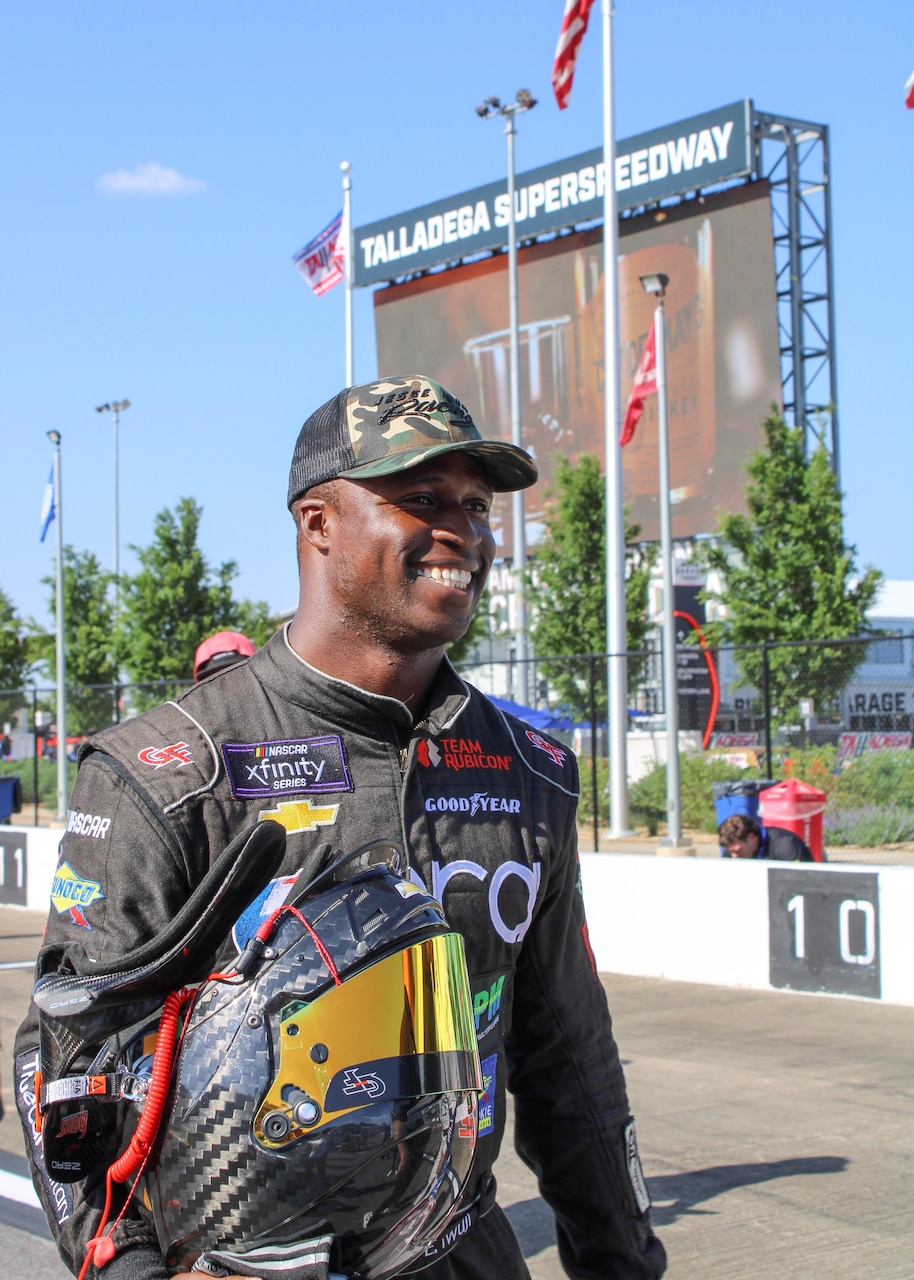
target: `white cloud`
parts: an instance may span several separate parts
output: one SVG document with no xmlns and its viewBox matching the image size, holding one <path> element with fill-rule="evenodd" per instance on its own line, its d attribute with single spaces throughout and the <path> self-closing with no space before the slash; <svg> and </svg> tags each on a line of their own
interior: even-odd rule
<svg viewBox="0 0 914 1280">
<path fill-rule="evenodd" d="M 163 166 L 153 161 L 137 164 L 133 170 L 119 170 L 101 175 L 97 180 L 97 187 L 106 194 L 116 196 L 123 195 L 165 196 L 190 194 L 205 189 L 206 183 L 202 180 L 184 176 L 174 169 Z"/>
</svg>

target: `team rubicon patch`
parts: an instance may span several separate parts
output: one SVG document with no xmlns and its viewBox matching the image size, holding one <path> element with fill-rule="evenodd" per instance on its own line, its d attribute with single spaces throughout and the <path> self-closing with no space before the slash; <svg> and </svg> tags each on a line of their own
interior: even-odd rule
<svg viewBox="0 0 914 1280">
<path fill-rule="evenodd" d="M 315 831 L 320 827 L 335 825 L 340 806 L 339 804 L 315 805 L 309 798 L 295 801 L 280 802 L 276 808 L 263 810 L 258 816 L 258 821 L 272 820 L 278 822 L 290 834 Z"/>
<path fill-rule="evenodd" d="M 98 882 L 81 877 L 69 863 L 65 862 L 58 867 L 52 883 L 50 899 L 59 914 L 68 913 L 73 923 L 88 930 L 92 928 L 84 913 L 89 906 L 105 896 Z"/>
<path fill-rule="evenodd" d="M 558 765 L 563 765 L 566 757 L 566 751 L 557 745 L 548 741 L 535 731 L 529 728 L 526 732 L 526 736 L 534 746 L 545 753 L 550 756 L 554 763 Z"/>
<path fill-rule="evenodd" d="M 319 737 L 245 744 L 223 743 L 221 749 L 233 797 L 243 799 L 353 790 L 341 736 L 334 734 Z"/>
</svg>

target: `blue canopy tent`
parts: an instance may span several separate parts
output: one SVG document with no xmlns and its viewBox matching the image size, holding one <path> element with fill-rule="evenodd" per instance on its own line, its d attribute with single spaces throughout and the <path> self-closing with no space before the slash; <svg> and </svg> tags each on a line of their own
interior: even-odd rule
<svg viewBox="0 0 914 1280">
<path fill-rule="evenodd" d="M 502 711 L 511 714 L 524 721 L 533 728 L 540 730 L 568 730 L 573 727 L 573 723 L 570 719 L 556 715 L 548 711 L 539 710 L 521 705 L 509 700 L 487 695 L 492 703 Z"/>
</svg>

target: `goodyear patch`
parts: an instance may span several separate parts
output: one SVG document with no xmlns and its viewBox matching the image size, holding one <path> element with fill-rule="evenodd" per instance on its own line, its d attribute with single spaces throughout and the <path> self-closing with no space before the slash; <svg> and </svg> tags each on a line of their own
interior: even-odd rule
<svg viewBox="0 0 914 1280">
<path fill-rule="evenodd" d="M 494 1132 L 494 1107 L 496 1087 L 497 1054 L 493 1054 L 481 1061 L 480 1068 L 484 1088 L 484 1092 L 480 1095 L 478 1105 L 478 1134 L 480 1138 Z"/>
<path fill-rule="evenodd" d="M 58 868 L 53 879 L 50 898 L 52 903 L 59 914 L 69 913 L 73 923 L 88 930 L 92 928 L 84 913 L 88 907 L 105 896 L 98 882 L 82 877 L 68 862 L 64 862 Z"/>
<path fill-rule="evenodd" d="M 275 808 L 262 810 L 258 817 L 258 821 L 270 820 L 278 822 L 290 834 L 315 831 L 320 827 L 330 826 L 336 823 L 340 804 L 314 805 L 309 798 L 303 800 L 282 802 Z"/>
<path fill-rule="evenodd" d="M 336 733 L 313 738 L 241 744 L 223 742 L 221 750 L 233 796 L 238 799 L 273 798 L 291 794 L 353 791 L 341 736 Z"/>
</svg>

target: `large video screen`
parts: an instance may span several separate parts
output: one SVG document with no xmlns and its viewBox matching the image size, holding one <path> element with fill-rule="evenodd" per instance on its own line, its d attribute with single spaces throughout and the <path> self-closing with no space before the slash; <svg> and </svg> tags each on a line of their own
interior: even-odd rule
<svg viewBox="0 0 914 1280">
<path fill-rule="evenodd" d="M 663 271 L 669 278 L 666 301 L 668 411 L 673 536 L 683 538 L 714 531 L 719 510 L 744 512 L 745 461 L 763 442 L 762 424 L 773 402 L 781 403 L 773 247 L 768 185 L 760 182 L 621 222 L 619 248 L 620 402 L 624 408 L 652 320 L 654 300 L 641 289 L 640 275 Z M 601 227 L 520 249 L 518 278 L 523 443 L 537 458 L 542 479 L 526 496 L 527 543 L 535 544 L 558 454 L 574 460 L 586 451 L 604 457 L 603 275 Z M 508 296 L 507 255 L 499 255 L 375 292 L 379 375 L 419 372 L 431 374 L 465 402 L 485 434 L 510 440 Z M 625 504 L 643 539 L 659 539 L 657 397 L 650 397 L 633 441 L 622 451 Z M 501 556 L 511 554 L 510 499 L 501 499 L 495 512 Z"/>
</svg>

